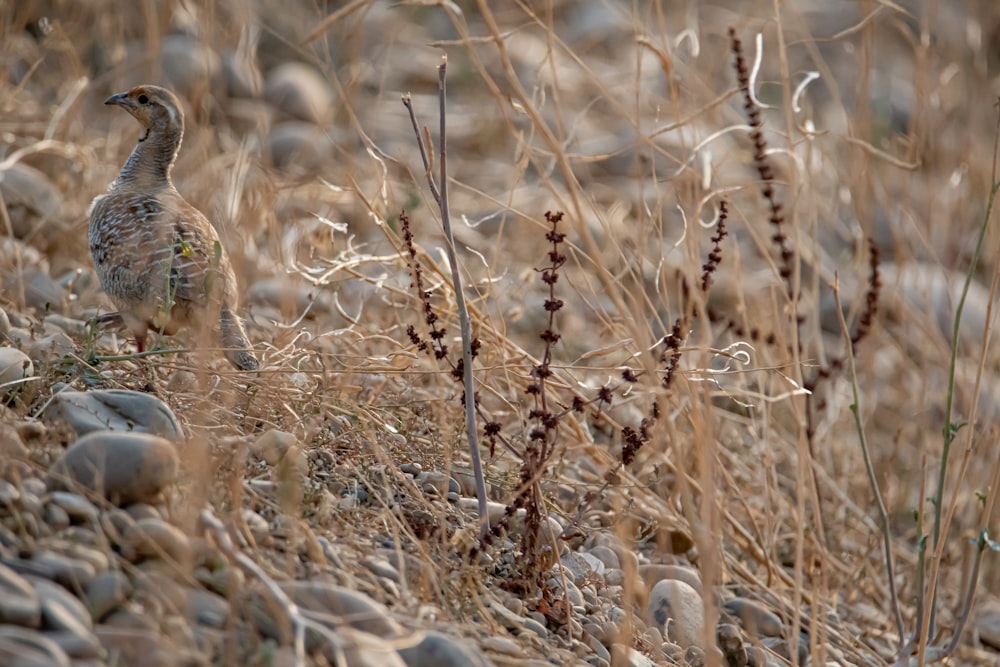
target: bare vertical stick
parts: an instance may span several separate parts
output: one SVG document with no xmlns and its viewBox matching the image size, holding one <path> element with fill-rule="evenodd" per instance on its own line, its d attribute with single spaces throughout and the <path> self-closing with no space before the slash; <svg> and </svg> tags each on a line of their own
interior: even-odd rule
<svg viewBox="0 0 1000 667">
<path fill-rule="evenodd" d="M 486 489 L 480 453 L 475 414 L 475 388 L 472 367 L 472 328 L 465 300 L 450 219 L 450 211 L 448 198 L 446 114 L 446 78 L 447 56 L 443 56 L 439 71 L 440 159 L 440 189 L 436 184 L 432 173 L 430 157 L 422 138 L 409 95 L 405 95 L 402 100 L 409 113 L 422 159 L 431 192 L 439 206 L 446 243 L 447 255 L 451 269 L 457 309 L 459 314 L 463 356 L 463 380 L 465 400 L 466 429 L 477 492 L 478 507 L 480 518 L 480 536 L 485 537 L 490 528 L 487 506 Z"/>
<path fill-rule="evenodd" d="M 446 116 L 446 79 L 447 57 L 445 54 L 439 67 L 440 140 L 440 209 L 443 228 L 447 242 L 447 251 L 452 273 L 457 308 L 459 313 L 463 358 L 466 428 L 477 491 L 478 507 L 480 516 L 481 536 L 485 536 L 489 529 L 489 522 L 485 484 L 480 453 L 475 413 L 475 389 L 473 373 L 472 334 L 471 324 L 465 301 L 460 272 L 451 225 L 448 192 Z"/>
</svg>

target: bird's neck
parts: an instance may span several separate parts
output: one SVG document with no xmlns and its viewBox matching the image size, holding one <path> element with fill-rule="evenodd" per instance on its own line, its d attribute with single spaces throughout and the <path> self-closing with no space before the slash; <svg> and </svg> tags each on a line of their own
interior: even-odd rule
<svg viewBox="0 0 1000 667">
<path fill-rule="evenodd" d="M 170 173 L 181 143 L 183 130 L 179 128 L 169 128 L 165 130 L 149 130 L 140 139 L 121 171 L 116 183 L 117 185 L 132 184 L 139 184 L 153 186 L 162 186 L 171 184 Z"/>
</svg>

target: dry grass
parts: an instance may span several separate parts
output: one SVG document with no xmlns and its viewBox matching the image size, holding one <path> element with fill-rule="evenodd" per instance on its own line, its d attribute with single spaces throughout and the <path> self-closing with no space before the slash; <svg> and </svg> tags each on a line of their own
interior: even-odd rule
<svg viewBox="0 0 1000 667">
<path fill-rule="evenodd" d="M 460 397 L 447 366 L 417 352 L 405 331 L 425 322 L 409 273 L 398 213 L 408 213 L 431 301 L 457 351 L 457 317 L 440 227 L 400 95 L 410 93 L 422 122 L 436 128 L 436 69 L 442 51 L 449 55 L 450 203 L 473 326 L 481 345 L 475 372 L 481 407 L 508 440 L 485 461 L 493 501 L 509 502 L 518 490 L 521 452 L 530 431 L 531 371 L 543 361 L 547 290 L 536 269 L 546 266 L 545 211 L 564 211 L 565 244 L 548 396 L 564 409 L 611 386 L 613 404 L 562 415 L 541 483 L 546 510 L 574 523 L 570 547 L 597 530 L 612 531 L 651 561 L 687 551 L 707 581 L 720 581 L 769 600 L 791 627 L 811 629 L 814 662 L 832 646 L 856 664 L 882 664 L 896 648 L 876 514 L 852 422 L 843 343 L 833 312 L 831 284 L 838 275 L 849 326 L 865 311 L 870 238 L 882 252 L 882 312 L 855 350 L 872 462 L 892 519 L 905 627 L 916 628 L 918 510 L 928 535 L 941 446 L 954 298 L 930 306 L 898 298 L 909 269 L 964 273 L 990 192 L 994 112 L 988 89 L 997 72 L 1000 12 L 987 1 L 905 14 L 888 3 L 846 3 L 836 12 L 813 2 L 774 3 L 466 3 L 425 6 L 360 1 L 325 23 L 327 8 L 262 1 L 218 5 L 31 2 L 3 8 L 0 93 L 0 168 L 18 160 L 43 170 L 62 194 L 62 207 L 24 239 L 45 256 L 52 278 L 72 277 L 74 298 L 51 308 L 81 320 L 101 304 L 85 241 L 87 204 L 113 177 L 135 138 L 135 127 L 99 104 L 107 95 L 137 83 L 161 81 L 160 44 L 184 21 L 204 46 L 228 53 L 257 25 L 261 68 L 296 59 L 316 66 L 334 89 L 330 158 L 305 173 L 280 172 L 267 162 L 267 110 L 210 86 L 189 90 L 188 132 L 175 173 L 179 190 L 216 223 L 235 261 L 265 371 L 252 378 L 229 372 L 212 353 L 97 363 L 91 354 L 118 354 L 109 335 L 45 371 L 46 382 L 153 389 L 180 414 L 191 436 L 191 474 L 178 510 L 193 531 L 204 505 L 239 523 L 239 508 L 253 509 L 285 528 L 253 553 L 273 577 L 306 577 L 323 570 L 404 612 L 428 607 L 474 634 L 473 613 L 492 593 L 483 584 L 522 574 L 464 562 L 475 518 L 456 506 L 428 501 L 397 468 L 406 461 L 444 472 L 467 468 Z M 999 235 L 991 227 L 975 277 L 989 296 L 959 334 L 956 423 L 979 401 L 978 421 L 959 431 L 946 485 L 937 624 L 952 628 L 973 536 L 995 498 L 997 355 L 981 345 L 995 294 Z M 762 132 L 790 259 L 776 247 L 730 51 L 729 26 L 741 37 L 751 67 L 758 31 L 765 51 L 751 83 L 762 108 Z M 308 470 L 304 487 L 294 470 L 265 467 L 247 445 L 272 427 L 295 434 Z M 425 565 L 394 594 L 381 589 L 358 562 L 381 544 Z M 677 373 L 665 391 L 659 345 L 678 319 L 686 325 Z M 727 237 L 707 292 L 699 290 L 721 200 L 728 201 Z M 24 249 L 4 265 L 3 309 L 22 312 Z M 629 466 L 620 466 L 624 427 L 637 428 L 656 402 L 661 415 Z M 270 300 L 250 287 L 270 278 L 295 287 L 294 298 Z M 24 17 L 51 16 L 52 31 L 39 42 L 24 30 Z M 993 664 L 995 657 L 970 642 L 960 649 L 960 664 Z M 986 557 L 979 596 L 1000 585 L 1000 570 Z M 47 391 L 36 386 L 12 418 L 32 415 Z M 863 632 L 811 622 L 833 611 Z M 367 489 L 366 504 L 345 505 L 351 488 Z"/>
</svg>

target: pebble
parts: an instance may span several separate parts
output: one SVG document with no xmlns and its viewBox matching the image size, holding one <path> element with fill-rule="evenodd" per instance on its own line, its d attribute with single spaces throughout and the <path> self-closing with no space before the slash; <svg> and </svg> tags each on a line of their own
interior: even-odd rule
<svg viewBox="0 0 1000 667">
<path fill-rule="evenodd" d="M 101 645 L 92 631 L 92 620 L 85 606 L 73 595 L 63 587 L 44 579 L 36 578 L 29 578 L 41 600 L 43 628 L 47 637 L 55 642 L 68 655 L 75 658 L 99 657 Z"/>
<path fill-rule="evenodd" d="M 197 588 L 187 588 L 186 593 L 185 615 L 193 623 L 218 629 L 225 629 L 229 620 L 231 605 L 227 599 L 217 594 Z"/>
<path fill-rule="evenodd" d="M 597 545 L 590 549 L 589 554 L 602 562 L 607 569 L 620 569 L 621 563 L 619 556 L 614 550 L 607 546 L 603 545 Z"/>
<path fill-rule="evenodd" d="M 48 498 L 49 503 L 58 506 L 66 512 L 70 519 L 78 523 L 89 523 L 96 522 L 100 515 L 100 511 L 94 504 L 84 497 L 75 493 L 60 491 L 53 491 Z"/>
<path fill-rule="evenodd" d="M 8 424 L 0 424 L 0 473 L 13 461 L 25 459 L 28 454 L 28 450 L 16 428 Z M 0 388 L 0 400 L 4 398 L 5 391 Z"/>
<path fill-rule="evenodd" d="M 70 659 L 57 643 L 46 637 L 42 633 L 35 630 L 14 625 L 0 625 L 0 665 L 7 667 L 70 667 Z"/>
<path fill-rule="evenodd" d="M 140 666 L 144 665 L 169 666 L 185 664 L 183 660 L 187 653 L 183 651 L 153 629 L 114 626 L 103 624 L 95 627 L 95 632 L 104 649 L 108 652 L 108 659 L 111 664 Z M 195 665 L 204 664 L 198 661 L 189 664 Z"/>
<path fill-rule="evenodd" d="M 84 392 L 76 391 L 58 382 L 53 388 L 54 396 L 42 416 L 48 422 L 66 423 L 80 436 L 95 431 L 120 431 L 152 434 L 177 442 L 184 441 L 184 435 L 176 416 L 163 401 L 147 393 L 125 390 L 96 390 Z"/>
<path fill-rule="evenodd" d="M 11 224 L 14 236 L 20 240 L 38 234 L 41 229 L 53 223 L 62 206 L 62 197 L 59 190 L 44 173 L 22 162 L 18 162 L 8 168 L 0 171 L 0 188 Z"/>
<path fill-rule="evenodd" d="M 317 170 L 326 164 L 334 155 L 334 144 L 327 133 L 314 125 L 299 121 L 288 121 L 275 125 L 271 130 L 268 140 L 268 150 L 271 162 L 278 169 L 296 174 Z"/>
<path fill-rule="evenodd" d="M 606 568 L 603 562 L 590 554 L 578 552 L 570 552 L 562 556 L 561 561 L 562 565 L 572 574 L 573 581 L 581 583 L 595 577 L 602 577 Z"/>
<path fill-rule="evenodd" d="M 735 598 L 724 603 L 724 609 L 741 621 L 742 626 L 749 635 L 756 637 L 766 636 L 775 637 L 780 637 L 784 635 L 784 628 L 781 619 L 775 614 L 753 601 L 743 598 Z"/>
<path fill-rule="evenodd" d="M 25 578 L 6 565 L 0 564 L 0 623 L 9 623 L 27 627 L 39 627 L 41 619 L 41 604 L 38 594 Z"/>
<path fill-rule="evenodd" d="M 405 644 L 397 650 L 407 667 L 489 667 L 491 664 L 477 647 L 466 642 L 462 642 L 437 632 L 430 631 L 422 633 L 423 637 L 418 643 L 411 645 Z"/>
<path fill-rule="evenodd" d="M 109 431 L 95 431 L 80 437 L 50 468 L 50 485 L 58 488 L 68 482 L 78 484 L 89 490 L 97 492 L 115 504 L 126 505 L 131 503 L 153 501 L 175 478 L 178 466 L 178 457 L 174 444 L 164 439 L 144 433 L 121 433 Z"/>
<path fill-rule="evenodd" d="M 484 649 L 504 655 L 512 656 L 523 657 L 523 651 L 519 643 L 513 637 L 495 636 L 490 636 L 481 640 L 480 644 Z"/>
<path fill-rule="evenodd" d="M 685 648 L 699 645 L 704 622 L 704 611 L 701 596 L 693 587 L 682 581 L 671 579 L 666 579 L 657 583 L 650 592 L 647 609 L 648 618 L 662 630 L 664 636 Z"/>
<path fill-rule="evenodd" d="M 76 350 L 73 340 L 64 332 L 59 332 L 41 337 L 33 341 L 28 349 L 28 356 L 37 364 L 51 363 L 74 354 Z"/>
<path fill-rule="evenodd" d="M 27 558 L 12 559 L 4 561 L 8 566 L 20 573 L 26 575 L 32 575 L 55 581 L 67 587 L 75 590 L 84 588 L 96 574 L 95 568 L 87 562 L 74 559 L 46 549 L 40 549 Z"/>
<path fill-rule="evenodd" d="M 666 579 L 683 581 L 700 593 L 702 589 L 700 575 L 697 570 L 686 566 L 671 564 L 650 564 L 638 566 L 638 573 L 645 583 L 647 589 L 651 589 L 659 581 Z"/>
<path fill-rule="evenodd" d="M 193 558 L 193 552 L 186 534 L 180 529 L 158 518 L 144 518 L 136 521 L 124 535 L 123 554 L 128 560 L 135 562 L 145 559 L 161 559 L 185 569 L 189 568 Z"/>
<path fill-rule="evenodd" d="M 653 661 L 639 651 L 621 644 L 613 644 L 610 649 L 611 658 L 611 664 L 631 667 L 655 667 Z"/>
<path fill-rule="evenodd" d="M 387 560 L 375 557 L 368 557 L 361 560 L 361 564 L 372 572 L 377 576 L 388 579 L 396 583 L 400 583 L 400 575 L 397 569 L 390 564 Z"/>
<path fill-rule="evenodd" d="M 322 581 L 295 581 L 281 584 L 281 588 L 303 609 L 318 612 L 361 631 L 386 638 L 398 637 L 405 634 L 402 627 L 391 616 L 385 607 L 362 593 Z"/>
<path fill-rule="evenodd" d="M 747 667 L 748 659 L 739 629 L 735 625 L 727 623 L 720 623 L 717 628 L 717 643 L 722 652 L 728 667 Z"/>
<path fill-rule="evenodd" d="M 83 600 L 87 607 L 91 617 L 96 621 L 101 621 L 112 611 L 126 602 L 132 593 L 133 588 L 129 578 L 119 571 L 110 571 L 97 574 L 90 582 L 83 593 Z"/>
<path fill-rule="evenodd" d="M 211 48 L 190 35 L 184 34 L 174 34 L 164 37 L 161 48 L 161 60 L 164 85 L 173 90 L 180 96 L 196 101 L 198 97 L 212 91 L 221 80 L 222 65 L 221 58 Z"/>
<path fill-rule="evenodd" d="M 21 381 L 34 375 L 34 366 L 29 356 L 19 350 L 8 347 L 0 347 L 0 398 L 8 396 L 25 384 Z"/>
<path fill-rule="evenodd" d="M 436 471 L 425 471 L 416 476 L 415 483 L 420 489 L 426 493 L 440 495 L 445 495 L 449 493 L 457 493 L 461 490 L 458 482 L 442 472 Z"/>
<path fill-rule="evenodd" d="M 333 93 L 327 81 L 313 68 L 305 64 L 294 62 L 286 62 L 269 71 L 265 79 L 264 94 L 267 101 L 286 115 L 299 120 L 321 125 L 328 121 L 333 101 Z"/>
<path fill-rule="evenodd" d="M 51 529 L 55 531 L 61 531 L 69 527 L 70 523 L 69 515 L 62 508 L 55 505 L 50 504 L 45 506 L 43 518 L 45 524 Z"/>
<path fill-rule="evenodd" d="M 260 435 L 250 446 L 250 453 L 265 460 L 269 465 L 276 466 L 290 450 L 297 449 L 298 439 L 293 434 L 282 431 L 271 429 Z"/>
</svg>

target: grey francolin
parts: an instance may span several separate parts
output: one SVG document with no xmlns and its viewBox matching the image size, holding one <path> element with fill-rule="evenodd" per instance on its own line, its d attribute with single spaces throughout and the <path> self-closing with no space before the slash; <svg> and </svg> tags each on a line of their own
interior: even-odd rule
<svg viewBox="0 0 1000 667">
<path fill-rule="evenodd" d="M 101 286 L 115 304 L 124 323 L 131 330 L 141 353 L 149 329 L 169 336 L 183 329 L 212 333 L 223 345 L 227 359 L 240 370 L 255 370 L 259 368 L 241 319 L 235 312 L 238 302 L 235 275 L 216 231 L 206 217 L 182 197 L 171 182 L 171 170 L 182 140 L 185 122 L 179 101 L 169 90 L 147 84 L 109 97 L 104 104 L 121 106 L 143 126 L 138 142 L 108 193 L 95 198 L 90 211 L 89 245 Z"/>
</svg>

